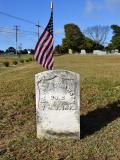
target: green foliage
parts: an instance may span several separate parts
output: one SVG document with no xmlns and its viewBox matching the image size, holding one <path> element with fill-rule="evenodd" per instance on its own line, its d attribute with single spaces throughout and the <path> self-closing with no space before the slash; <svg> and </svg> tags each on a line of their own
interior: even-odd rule
<svg viewBox="0 0 120 160">
<path fill-rule="evenodd" d="M 18 61 L 14 60 L 13 63 L 15 65 L 19 64 L 18 63 Z"/>
<path fill-rule="evenodd" d="M 68 43 L 66 38 L 63 38 L 62 41 L 62 53 L 68 53 L 68 49 L 69 49 Z"/>
<path fill-rule="evenodd" d="M 4 50 L 0 50 L 0 54 L 3 54 L 4 52 Z"/>
<path fill-rule="evenodd" d="M 24 61 L 28 62 L 32 61 L 32 58 L 31 57 L 27 59 Z"/>
<path fill-rule="evenodd" d="M 24 61 L 28 62 L 31 60 L 27 59 Z"/>
<path fill-rule="evenodd" d="M 9 47 L 6 51 L 8 53 L 12 53 L 10 52 L 15 53 L 16 51 L 17 50 L 13 47 Z"/>
<path fill-rule="evenodd" d="M 81 46 L 83 43 L 85 38 L 83 34 L 80 30 L 80 28 L 76 25 L 72 23 L 70 24 L 66 24 L 64 27 L 65 33 L 65 37 L 62 41 L 62 47 L 65 52 L 67 50 L 68 52 L 68 49 L 71 49 L 76 52 L 77 51 L 79 52 L 82 47 Z"/>
<path fill-rule="evenodd" d="M 62 47 L 59 45 L 57 45 L 54 50 L 55 53 L 60 54 L 62 53 Z"/>
<path fill-rule="evenodd" d="M 4 66 L 9 67 L 9 63 L 10 62 L 7 61 L 3 62 Z"/>
<path fill-rule="evenodd" d="M 113 30 L 113 34 L 116 35 L 116 34 L 120 34 L 120 26 L 116 25 L 111 25 L 111 29 Z"/>
<path fill-rule="evenodd" d="M 104 48 L 104 46 L 99 43 L 98 43 L 94 40 L 90 38 L 86 37 L 85 36 L 81 31 L 79 27 L 76 25 L 72 23 L 73 24 L 67 24 L 64 26 L 65 34 L 65 38 L 62 39 L 61 52 L 63 53 L 67 53 L 69 49 L 72 49 L 73 53 L 75 52 L 79 52 L 82 50 L 80 49 L 85 49 L 87 52 L 88 53 L 92 52 L 95 48 L 96 49 L 103 50 Z M 105 37 L 105 33 L 107 33 L 108 31 L 108 30 L 107 26 L 104 26 L 100 28 L 102 30 L 100 30 Z M 58 45 L 56 49 L 59 50 L 60 47 Z M 103 31 L 104 28 L 104 33 Z M 99 34 L 101 35 L 100 32 Z"/>
<path fill-rule="evenodd" d="M 95 42 L 89 38 L 86 37 L 84 42 L 83 47 L 86 51 L 88 53 L 94 52 L 93 51 L 95 47 Z"/>
<path fill-rule="evenodd" d="M 120 50 L 120 26 L 116 25 L 111 25 L 111 29 L 113 30 L 113 34 L 111 42 L 111 44 L 109 44 L 109 49 L 112 49 L 110 50 L 115 49 L 116 49 Z"/>
<path fill-rule="evenodd" d="M 20 63 L 24 63 L 24 59 L 20 59 Z"/>
<path fill-rule="evenodd" d="M 21 54 L 28 54 L 28 53 L 27 49 L 25 49 L 21 51 Z"/>
<path fill-rule="evenodd" d="M 120 51 L 120 35 L 116 34 L 118 35 L 114 35 L 112 38 L 112 42 L 111 40 L 112 44 L 112 49 L 119 49 Z"/>
<path fill-rule="evenodd" d="M 29 61 L 32 61 L 32 58 L 30 56 Z"/>
</svg>

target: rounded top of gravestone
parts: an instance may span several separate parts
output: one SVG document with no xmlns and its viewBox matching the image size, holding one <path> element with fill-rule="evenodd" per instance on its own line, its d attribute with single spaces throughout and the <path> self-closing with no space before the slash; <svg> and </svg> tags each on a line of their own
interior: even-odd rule
<svg viewBox="0 0 120 160">
<path fill-rule="evenodd" d="M 59 70 L 54 70 L 44 71 L 36 74 L 35 77 L 43 75 L 47 75 L 46 76 L 50 74 L 52 75 L 53 74 L 61 74 L 62 76 L 62 72 L 64 74 L 74 75 L 78 75 L 79 77 L 79 73 L 74 72 L 67 70 L 57 69 Z"/>
</svg>

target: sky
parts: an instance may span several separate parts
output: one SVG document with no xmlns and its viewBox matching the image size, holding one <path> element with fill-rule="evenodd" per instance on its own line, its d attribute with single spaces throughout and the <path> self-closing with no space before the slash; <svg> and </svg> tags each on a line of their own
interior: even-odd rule
<svg viewBox="0 0 120 160">
<path fill-rule="evenodd" d="M 18 33 L 18 46 L 22 48 L 22 49 L 27 48 L 34 48 L 37 41 L 38 40 L 37 31 L 38 28 L 34 25 L 38 23 L 39 20 L 39 24 L 43 27 L 40 28 L 40 33 L 42 33 L 43 29 L 44 28 L 45 28 L 49 20 L 50 16 L 50 0 L 0 0 L 0 49 L 4 50 L 11 46 L 15 47 L 16 45 L 16 41 L 15 26 L 17 25 L 19 30 Z M 54 37 L 55 45 L 60 44 L 61 44 L 62 40 L 63 37 L 64 39 L 64 25 L 69 23 L 73 23 L 79 26 L 81 31 L 83 31 L 88 27 L 98 25 L 110 25 L 115 24 L 120 25 L 120 0 L 53 0 L 54 8 Z M 2 13 L 6 13 L 13 16 L 17 17 L 22 18 L 31 22 L 31 23 L 13 18 L 8 16 L 3 15 Z M 111 31 L 106 42 L 110 41 L 112 35 Z"/>
</svg>

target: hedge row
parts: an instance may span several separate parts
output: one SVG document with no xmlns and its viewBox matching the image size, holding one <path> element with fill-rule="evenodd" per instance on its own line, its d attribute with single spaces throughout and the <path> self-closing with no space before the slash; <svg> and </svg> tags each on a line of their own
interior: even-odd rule
<svg viewBox="0 0 120 160">
<path fill-rule="evenodd" d="M 19 62 L 21 63 L 28 62 L 32 61 L 32 58 L 27 58 L 29 59 L 20 59 Z M 10 62 L 8 61 L 4 61 L 3 64 L 5 67 L 9 67 L 10 66 Z M 16 61 L 15 59 L 12 63 L 15 65 L 19 64 L 18 63 L 17 59 Z"/>
</svg>

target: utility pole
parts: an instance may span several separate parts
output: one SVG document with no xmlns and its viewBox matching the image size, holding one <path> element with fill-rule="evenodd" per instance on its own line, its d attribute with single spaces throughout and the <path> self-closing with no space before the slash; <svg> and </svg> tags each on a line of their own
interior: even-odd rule
<svg viewBox="0 0 120 160">
<path fill-rule="evenodd" d="M 38 35 L 38 40 L 39 38 L 39 29 L 41 26 L 40 27 L 39 22 L 38 20 L 38 24 L 35 26 L 38 27 L 38 33 L 37 31 Z"/>
<path fill-rule="evenodd" d="M 17 25 L 15 26 L 16 34 L 16 56 L 18 52 L 18 30 L 19 30 Z"/>
</svg>

